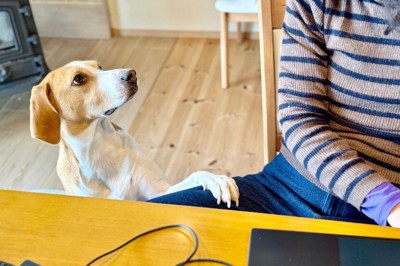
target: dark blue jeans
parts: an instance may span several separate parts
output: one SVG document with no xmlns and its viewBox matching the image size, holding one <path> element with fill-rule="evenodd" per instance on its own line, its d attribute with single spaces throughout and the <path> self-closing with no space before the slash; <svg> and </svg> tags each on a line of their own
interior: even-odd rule
<svg viewBox="0 0 400 266">
<path fill-rule="evenodd" d="M 334 196 L 329 193 L 324 191 L 309 181 L 295 170 L 280 153 L 275 157 L 273 161 L 265 166 L 262 172 L 244 177 L 234 177 L 240 192 L 239 207 L 232 203 L 231 210 L 247 211 L 305 217 L 366 223 L 375 223 L 370 219 L 351 205 Z M 203 191 L 202 186 L 170 194 L 149 200 L 150 202 L 205 207 L 227 209 L 226 204 L 222 203 L 219 206 L 209 190 Z"/>
</svg>

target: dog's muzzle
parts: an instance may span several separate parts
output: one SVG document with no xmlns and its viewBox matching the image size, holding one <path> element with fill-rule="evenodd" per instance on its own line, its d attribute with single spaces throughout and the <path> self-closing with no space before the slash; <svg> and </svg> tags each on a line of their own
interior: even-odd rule
<svg viewBox="0 0 400 266">
<path fill-rule="evenodd" d="M 137 92 L 138 90 L 137 80 L 136 71 L 132 69 L 131 69 L 127 71 L 123 73 L 122 73 L 120 77 L 121 81 L 126 82 L 128 92 L 128 96 L 126 101 L 125 102 L 129 101 Z M 104 115 L 108 116 L 114 113 L 118 108 L 119 107 L 115 107 L 105 112 Z"/>
</svg>

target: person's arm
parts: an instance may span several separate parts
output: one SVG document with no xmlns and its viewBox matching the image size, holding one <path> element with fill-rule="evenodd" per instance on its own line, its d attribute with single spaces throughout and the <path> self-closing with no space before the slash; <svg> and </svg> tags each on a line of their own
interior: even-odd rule
<svg viewBox="0 0 400 266">
<path fill-rule="evenodd" d="M 362 159 L 346 140 L 333 131 L 330 125 L 330 114 L 327 108 L 332 104 L 328 92 L 328 76 L 330 69 L 335 62 L 330 61 L 330 52 L 326 45 L 324 34 L 325 30 L 324 1 L 318 0 L 309 1 L 303 0 L 287 1 L 287 10 L 284 22 L 283 33 L 283 42 L 280 66 L 279 97 L 279 118 L 282 128 L 283 144 L 309 172 L 324 186 L 335 195 L 362 211 L 361 205 L 369 193 L 387 180 L 379 174 Z"/>
<path fill-rule="evenodd" d="M 366 196 L 361 206 L 361 211 L 366 215 L 377 222 L 380 225 L 385 225 L 388 223 L 393 226 L 400 227 L 400 212 L 391 211 L 398 205 L 400 209 L 400 190 L 395 186 L 389 182 L 385 182 L 374 189 Z M 389 220 L 389 214 L 391 215 Z"/>
</svg>

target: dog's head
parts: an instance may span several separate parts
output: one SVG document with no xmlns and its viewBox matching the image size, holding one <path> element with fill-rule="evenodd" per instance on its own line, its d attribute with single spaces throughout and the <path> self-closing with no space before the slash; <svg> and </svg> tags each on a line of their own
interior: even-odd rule
<svg viewBox="0 0 400 266">
<path fill-rule="evenodd" d="M 74 61 L 64 66 L 49 73 L 42 81 L 39 85 L 33 87 L 31 94 L 30 105 L 30 128 L 32 137 L 39 139 L 52 144 L 57 144 L 60 140 L 60 127 L 62 119 L 75 123 L 83 123 L 88 121 L 92 121 L 97 118 L 109 116 L 119 107 L 132 98 L 138 89 L 137 84 L 136 72 L 131 69 L 117 69 L 105 71 L 94 61 Z"/>
</svg>

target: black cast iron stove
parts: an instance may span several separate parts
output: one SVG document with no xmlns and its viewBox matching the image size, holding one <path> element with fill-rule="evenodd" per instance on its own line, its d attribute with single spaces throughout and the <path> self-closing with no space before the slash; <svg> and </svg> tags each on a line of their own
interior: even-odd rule
<svg viewBox="0 0 400 266">
<path fill-rule="evenodd" d="M 48 70 L 44 58 L 39 38 L 30 6 L 29 0 L 1 0 L 0 3 L 0 96 L 17 93 L 31 89 L 33 85 L 38 84 L 43 77 L 47 74 Z"/>
</svg>

